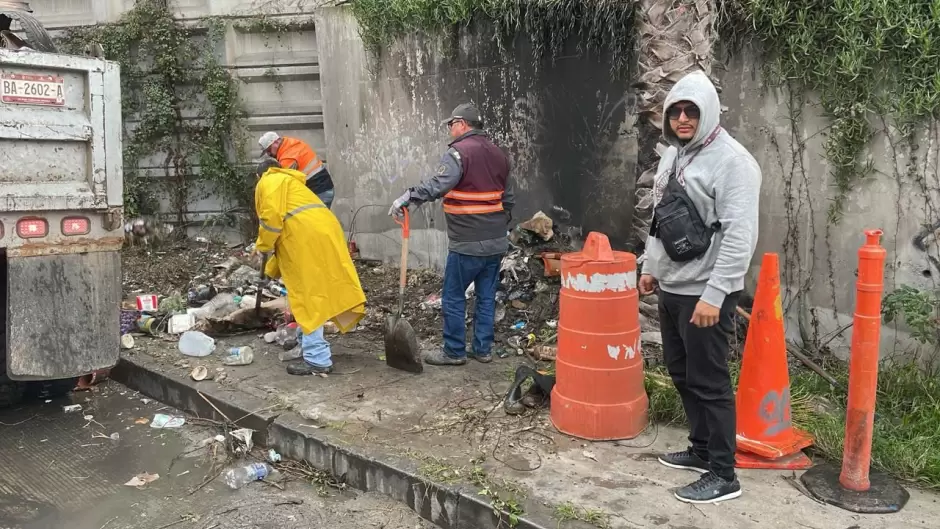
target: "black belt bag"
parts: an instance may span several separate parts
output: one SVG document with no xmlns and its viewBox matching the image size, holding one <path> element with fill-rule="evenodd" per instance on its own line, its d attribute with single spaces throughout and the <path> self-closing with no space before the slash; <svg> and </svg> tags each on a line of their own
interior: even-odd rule
<svg viewBox="0 0 940 529">
<path fill-rule="evenodd" d="M 694 204 L 682 185 L 677 180 L 674 173 L 670 175 L 661 201 L 654 208 L 650 234 L 660 240 L 668 256 L 675 262 L 687 262 L 698 258 L 705 254 L 711 245 L 713 235 L 720 229 L 720 223 L 716 223 L 712 226 L 706 225 Z"/>
</svg>

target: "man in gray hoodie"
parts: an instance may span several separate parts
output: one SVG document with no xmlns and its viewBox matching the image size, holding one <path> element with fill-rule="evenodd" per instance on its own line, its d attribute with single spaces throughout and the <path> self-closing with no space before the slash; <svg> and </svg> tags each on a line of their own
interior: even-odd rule
<svg viewBox="0 0 940 529">
<path fill-rule="evenodd" d="M 713 503 L 741 496 L 741 488 L 734 471 L 736 441 L 735 402 L 728 366 L 729 338 L 737 302 L 756 245 L 758 233 L 758 205 L 762 171 L 750 153 L 719 125 L 721 107 L 716 89 L 704 73 L 692 72 L 676 83 L 665 100 L 663 135 L 670 146 L 660 161 L 654 184 L 654 217 L 646 247 L 647 259 L 637 288 L 645 295 L 661 289 L 659 308 L 665 363 L 682 400 L 690 427 L 689 449 L 661 456 L 658 461 L 669 467 L 703 472 L 700 479 L 674 493 L 679 500 L 691 503 Z"/>
</svg>

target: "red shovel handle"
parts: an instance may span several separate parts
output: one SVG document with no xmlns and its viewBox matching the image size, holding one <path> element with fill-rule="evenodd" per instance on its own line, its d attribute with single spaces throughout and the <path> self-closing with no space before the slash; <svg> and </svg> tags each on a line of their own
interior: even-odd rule
<svg viewBox="0 0 940 529">
<path fill-rule="evenodd" d="M 408 239 L 410 235 L 410 220 L 408 207 L 406 206 L 402 208 L 403 216 L 401 221 L 397 217 L 393 217 L 394 221 L 402 227 L 402 239 Z"/>
</svg>

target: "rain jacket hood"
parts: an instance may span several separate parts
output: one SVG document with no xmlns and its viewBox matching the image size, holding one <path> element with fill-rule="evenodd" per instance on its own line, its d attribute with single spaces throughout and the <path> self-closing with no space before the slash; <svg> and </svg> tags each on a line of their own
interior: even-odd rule
<svg viewBox="0 0 940 529">
<path fill-rule="evenodd" d="M 654 206 L 659 203 L 669 180 L 673 175 L 686 192 L 706 225 L 719 226 L 706 253 L 697 259 L 685 262 L 672 262 L 653 232 L 648 236 L 646 247 L 647 260 L 642 271 L 658 279 L 661 289 L 672 294 L 696 296 L 713 306 L 721 307 L 727 295 L 743 289 L 745 276 L 757 244 L 761 171 L 754 157 L 724 129 L 712 136 L 719 126 L 721 108 L 717 90 L 704 73 L 696 72 L 687 75 L 676 83 L 665 100 L 664 111 L 677 102 L 690 101 L 700 108 L 701 114 L 698 127 L 691 141 L 684 143 L 677 138 L 666 119 L 663 125 L 663 137 L 670 146 L 663 154 L 658 167 L 652 190 Z"/>
<path fill-rule="evenodd" d="M 274 167 L 265 172 L 255 186 L 255 206 L 260 221 L 256 250 L 267 253 L 273 251 L 274 256 L 269 259 L 265 273 L 272 278 L 282 277 L 286 287 L 288 300 L 294 318 L 305 334 L 309 334 L 331 319 L 343 333 L 353 329 L 365 314 L 365 296 L 346 244 L 342 227 L 334 215 L 305 184 L 305 174 L 299 171 Z"/>
</svg>

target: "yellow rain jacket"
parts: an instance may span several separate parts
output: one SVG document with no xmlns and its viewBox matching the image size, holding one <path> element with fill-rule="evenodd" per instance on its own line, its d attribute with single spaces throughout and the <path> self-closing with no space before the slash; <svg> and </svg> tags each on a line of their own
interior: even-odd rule
<svg viewBox="0 0 940 529">
<path fill-rule="evenodd" d="M 274 255 L 269 259 L 265 272 L 271 278 L 282 277 L 286 287 L 288 300 L 295 319 L 305 334 L 312 332 L 329 320 L 333 321 L 342 333 L 351 330 L 365 315 L 365 296 L 345 241 L 343 229 L 335 216 L 305 184 L 305 175 L 299 171 L 274 167 L 268 170 L 258 181 L 255 191 L 255 204 L 260 223 L 256 249 L 265 253 L 273 251 Z"/>
</svg>

